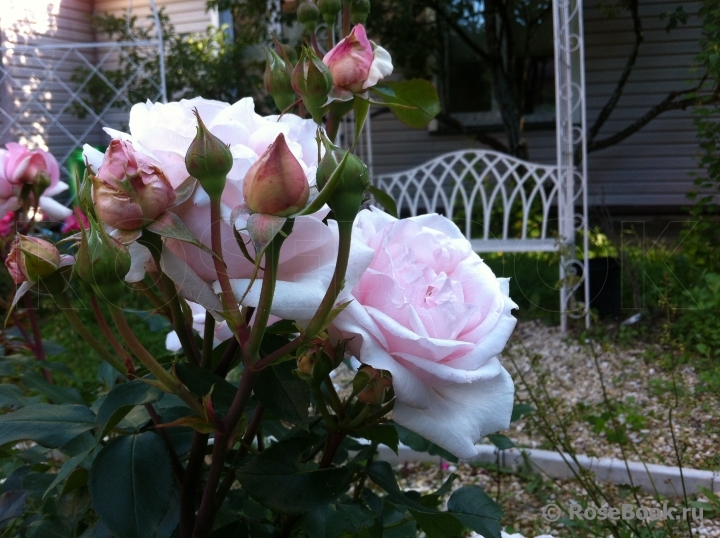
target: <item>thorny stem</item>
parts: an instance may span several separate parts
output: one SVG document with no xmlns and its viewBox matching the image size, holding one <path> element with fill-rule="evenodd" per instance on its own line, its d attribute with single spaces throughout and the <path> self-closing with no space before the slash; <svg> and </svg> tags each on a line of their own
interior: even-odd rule
<svg viewBox="0 0 720 538">
<path fill-rule="evenodd" d="M 210 202 L 211 214 L 211 243 L 212 249 L 216 256 L 213 256 L 213 261 L 217 275 L 221 290 L 222 301 L 225 311 L 229 314 L 232 321 L 234 332 L 237 332 L 242 325 L 242 320 L 237 301 L 234 295 L 225 264 L 222 251 L 221 222 L 222 224 L 221 207 L 221 201 L 219 197 L 212 197 Z"/>
<path fill-rule="evenodd" d="M 181 538 L 191 538 L 195 524 L 196 498 L 200 484 L 204 459 L 209 435 L 195 432 L 185 473 L 181 488 L 181 510 L 179 530 Z"/>
<path fill-rule="evenodd" d="M 68 321 L 74 329 L 88 345 L 90 345 L 99 355 L 119 372 L 125 373 L 126 369 L 122 361 L 107 350 L 95 337 L 80 319 L 67 298 L 64 294 L 55 294 L 53 297 Z"/>
<path fill-rule="evenodd" d="M 319 469 L 324 469 L 330 467 L 340 445 L 346 436 L 347 432 L 341 432 L 339 433 L 330 433 L 327 442 L 322 458 L 319 464 Z"/>
<path fill-rule="evenodd" d="M 212 354 L 214 343 L 215 320 L 212 314 L 208 311 L 206 311 L 205 320 L 203 340 L 203 345 L 201 359 L 201 367 L 205 369 L 209 369 L 212 361 Z"/>
<path fill-rule="evenodd" d="M 205 416 L 205 412 L 201 403 L 173 376 L 161 365 L 157 361 L 147 350 L 137 338 L 127 322 L 122 311 L 114 305 L 110 305 L 110 309 L 111 315 L 121 336 L 131 350 L 143 364 L 156 378 L 168 390 L 179 397 L 196 413 L 201 417 Z"/>
<path fill-rule="evenodd" d="M 120 342 L 116 338 L 105 318 L 103 314 L 96 296 L 93 294 L 90 298 L 92 308 L 100 328 L 108 342 L 126 366 L 128 374 L 133 375 L 135 374 L 135 369 L 132 357 L 124 348 Z"/>
<path fill-rule="evenodd" d="M 32 306 L 29 295 L 25 295 L 24 300 L 26 307 L 27 315 L 29 320 L 32 333 L 32 341 L 28 339 L 28 344 L 30 344 L 37 361 L 45 361 L 46 357 L 44 348 L 35 310 Z M 42 368 L 41 371 L 43 376 L 48 383 L 54 384 L 53 378 L 49 370 Z"/>
</svg>

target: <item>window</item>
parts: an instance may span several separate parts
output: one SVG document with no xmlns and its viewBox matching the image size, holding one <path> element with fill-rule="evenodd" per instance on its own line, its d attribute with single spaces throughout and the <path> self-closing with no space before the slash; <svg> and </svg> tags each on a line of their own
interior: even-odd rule
<svg viewBox="0 0 720 538">
<path fill-rule="evenodd" d="M 513 15 L 512 32 L 518 79 L 515 83 L 523 95 L 523 113 L 526 127 L 555 124 L 555 99 L 553 27 L 550 13 L 543 21 L 537 14 L 530 26 L 532 30 L 527 32 L 528 25 L 521 15 L 526 16 L 528 12 L 543 13 L 542 9 L 546 4 L 541 4 L 536 0 L 526 0 L 525 9 L 521 10 L 516 3 Z M 449 30 L 446 35 L 444 78 L 441 82 L 444 110 L 458 120 L 469 127 L 496 127 L 502 124 L 500 109 L 493 95 L 493 81 L 491 67 L 484 58 L 454 31 Z M 483 50 L 487 50 L 484 19 L 479 17 L 462 21 L 461 30 Z M 477 11 L 482 13 L 482 3 Z"/>
</svg>

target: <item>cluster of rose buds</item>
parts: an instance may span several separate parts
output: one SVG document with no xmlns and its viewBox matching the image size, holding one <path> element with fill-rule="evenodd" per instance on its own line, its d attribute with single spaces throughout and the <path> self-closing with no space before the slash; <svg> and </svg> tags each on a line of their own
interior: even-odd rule
<svg viewBox="0 0 720 538">
<path fill-rule="evenodd" d="M 268 60 L 265 75 L 265 87 L 281 111 L 287 110 L 295 103 L 298 96 L 315 121 L 320 124 L 329 104 L 336 100 L 347 101 L 364 92 L 392 73 L 393 68 L 390 56 L 386 50 L 368 40 L 364 26 L 358 23 L 348 35 L 330 50 L 321 60 L 319 47 L 304 47 L 298 63 L 293 66 L 288 55 L 283 53 L 284 57 L 272 50 L 267 53 Z M 316 5 L 308 0 L 298 7 L 298 18 L 313 35 L 320 14 L 329 25 L 335 20 L 341 8 L 340 0 L 320 0 Z M 369 9 L 367 2 L 352 2 L 354 20 L 364 19 Z"/>
</svg>

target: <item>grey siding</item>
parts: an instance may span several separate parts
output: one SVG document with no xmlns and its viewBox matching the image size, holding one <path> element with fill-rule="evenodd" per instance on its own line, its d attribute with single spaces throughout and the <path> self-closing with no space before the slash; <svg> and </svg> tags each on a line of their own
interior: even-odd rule
<svg viewBox="0 0 720 538">
<path fill-rule="evenodd" d="M 691 172 L 696 170 L 695 156 L 698 148 L 690 110 L 664 113 L 642 129 L 616 146 L 591 153 L 588 160 L 589 174 L 590 203 L 612 206 L 680 206 L 688 204 L 685 194 L 692 186 Z M 691 64 L 699 49 L 700 21 L 697 14 L 701 2 L 684 0 L 640 0 L 645 39 L 635 67 L 617 107 L 599 134 L 599 140 L 624 128 L 672 91 L 688 88 L 692 79 Z M 599 0 L 585 0 L 585 41 L 588 121 L 591 125 L 612 92 L 625 64 L 634 39 L 630 17 L 622 11 L 612 19 L 601 13 Z M 407 128 L 386 113 L 373 119 L 373 161 L 375 174 L 401 170 L 421 163 L 439 154 L 465 147 L 483 147 L 461 136 L 447 136 Z M 526 135 L 531 160 L 544 163 L 555 162 L 555 137 L 554 128 L 542 131 L 528 131 Z M 668 33 L 659 15 L 681 4 L 689 15 L 688 23 Z"/>
</svg>

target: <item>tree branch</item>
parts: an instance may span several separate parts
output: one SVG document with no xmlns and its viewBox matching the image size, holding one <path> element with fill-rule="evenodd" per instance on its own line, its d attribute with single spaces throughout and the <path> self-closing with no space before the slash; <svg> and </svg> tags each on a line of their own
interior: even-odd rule
<svg viewBox="0 0 720 538">
<path fill-rule="evenodd" d="M 642 25 L 638 10 L 638 0 L 632 0 L 628 2 L 633 21 L 633 29 L 635 36 L 635 42 L 628 58 L 624 69 L 612 94 L 598 115 L 588 134 L 588 146 L 592 145 L 593 141 L 602 127 L 610 116 L 622 95 L 624 88 L 630 76 L 636 62 L 641 44 L 644 40 Z"/>
<path fill-rule="evenodd" d="M 467 33 L 464 28 L 453 19 L 437 1 L 430 1 L 429 5 L 437 14 L 460 38 L 469 48 L 486 62 L 490 62 L 490 55 L 479 46 Z"/>
<path fill-rule="evenodd" d="M 705 76 L 698 85 L 688 90 L 672 92 L 659 103 L 650 109 L 638 119 L 620 131 L 611 136 L 605 138 L 596 142 L 592 142 L 588 144 L 587 149 L 588 153 L 602 149 L 616 144 L 638 131 L 659 115 L 665 112 L 673 110 L 684 110 L 692 106 L 703 106 L 720 103 L 720 88 L 716 88 L 714 92 L 708 96 L 698 96 L 692 95 L 698 91 L 702 86 L 706 78 Z M 677 98 L 691 93 L 692 96 L 677 100 Z"/>
<path fill-rule="evenodd" d="M 461 122 L 448 114 L 441 112 L 435 117 L 438 121 L 456 130 L 461 134 L 471 139 L 486 145 L 495 150 L 504 153 L 509 153 L 509 148 L 498 139 L 485 133 L 479 132 L 474 132 L 470 130 Z"/>
</svg>

